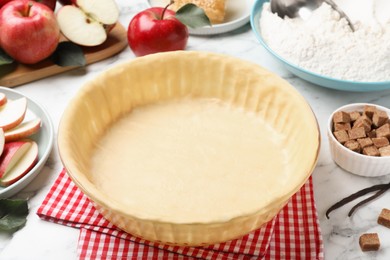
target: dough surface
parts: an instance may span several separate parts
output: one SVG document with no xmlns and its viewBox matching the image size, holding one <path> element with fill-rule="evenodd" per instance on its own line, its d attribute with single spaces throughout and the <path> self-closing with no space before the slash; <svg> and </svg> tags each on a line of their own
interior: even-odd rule
<svg viewBox="0 0 390 260">
<path fill-rule="evenodd" d="M 178 223 L 185 223 L 218 221 L 253 212 L 277 198 L 288 181 L 289 171 L 286 157 L 288 153 L 283 146 L 283 138 L 277 133 L 257 115 L 214 99 L 179 99 L 138 107 L 115 123 L 96 144 L 92 165 L 92 182 L 112 200 L 119 202 L 128 212 L 137 212 L 149 218 Z"/>
</svg>

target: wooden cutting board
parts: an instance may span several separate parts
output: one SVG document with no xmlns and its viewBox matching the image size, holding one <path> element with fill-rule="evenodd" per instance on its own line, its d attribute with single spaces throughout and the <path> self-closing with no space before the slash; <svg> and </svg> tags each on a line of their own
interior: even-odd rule
<svg viewBox="0 0 390 260">
<path fill-rule="evenodd" d="M 13 87 L 20 85 L 70 70 L 80 68 L 76 66 L 61 67 L 56 65 L 48 59 L 32 65 L 27 65 L 16 63 L 5 65 L 0 67 L 0 86 Z M 106 41 L 101 45 L 93 47 L 82 47 L 85 57 L 87 65 L 110 57 L 118 53 L 128 46 L 127 41 L 127 31 L 121 24 L 117 23 L 115 27 L 110 32 Z"/>
</svg>

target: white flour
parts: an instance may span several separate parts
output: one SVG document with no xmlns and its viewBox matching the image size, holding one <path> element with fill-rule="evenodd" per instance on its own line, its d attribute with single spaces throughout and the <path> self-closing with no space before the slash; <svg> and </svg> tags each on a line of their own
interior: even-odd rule
<svg viewBox="0 0 390 260">
<path fill-rule="evenodd" d="M 377 19 L 354 21 L 356 31 L 352 33 L 345 19 L 340 19 L 339 14 L 328 5 L 324 4 L 312 13 L 310 17 L 304 21 L 298 18 L 291 19 L 287 18 L 282 19 L 275 14 L 271 13 L 269 3 L 265 3 L 261 14 L 260 25 L 263 38 L 270 48 L 288 61 L 310 71 L 334 78 L 353 81 L 370 82 L 390 81 L 390 19 L 385 20 L 382 15 L 381 20 Z"/>
</svg>

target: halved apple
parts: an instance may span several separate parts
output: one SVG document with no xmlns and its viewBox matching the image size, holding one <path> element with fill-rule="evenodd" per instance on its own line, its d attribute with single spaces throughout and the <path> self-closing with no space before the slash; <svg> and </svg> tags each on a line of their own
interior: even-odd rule
<svg viewBox="0 0 390 260">
<path fill-rule="evenodd" d="M 119 10 L 115 0 L 93 0 L 95 1 L 87 0 L 74 0 L 75 5 L 85 12 L 88 16 L 104 25 L 111 25 L 115 24 L 118 20 L 119 16 Z"/>
<path fill-rule="evenodd" d="M 0 159 L 0 186 L 7 186 L 14 183 L 21 178 L 31 170 L 38 161 L 38 145 L 34 141 L 30 140 L 25 140 L 21 141 L 11 142 L 5 144 L 3 153 Z"/>
<path fill-rule="evenodd" d="M 0 157 L 1 155 L 2 154 L 5 142 L 5 138 L 3 129 L 1 127 L 0 130 Z"/>
<path fill-rule="evenodd" d="M 6 104 L 7 100 L 7 98 L 5 94 L 4 93 L 0 93 L 0 106 L 4 106 L 2 105 Z"/>
<path fill-rule="evenodd" d="M 36 118 L 29 121 L 23 122 L 14 128 L 13 128 L 9 130 L 5 131 L 4 136 L 6 144 L 8 142 L 15 141 L 20 139 L 25 138 L 38 132 L 41 126 L 41 120 L 40 118 Z"/>
<path fill-rule="evenodd" d="M 119 11 L 116 2 L 113 0 L 76 0 L 73 5 L 62 6 L 57 13 L 57 20 L 61 31 L 67 39 L 77 44 L 84 46 L 96 46 L 102 44 L 107 38 L 108 31 L 107 28 L 112 28 L 118 20 L 119 16 Z"/>
<path fill-rule="evenodd" d="M 19 99 L 11 101 L 7 101 L 5 105 L 0 107 L 0 128 L 3 128 L 4 131 L 11 129 L 15 127 L 21 123 L 24 119 L 27 108 L 27 101 L 25 97 Z"/>
</svg>

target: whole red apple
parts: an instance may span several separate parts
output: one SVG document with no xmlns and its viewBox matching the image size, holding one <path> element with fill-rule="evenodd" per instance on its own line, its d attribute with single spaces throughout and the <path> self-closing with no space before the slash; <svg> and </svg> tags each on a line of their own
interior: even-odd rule
<svg viewBox="0 0 390 260">
<path fill-rule="evenodd" d="M 54 0 L 34 0 L 34 1 L 42 3 L 46 5 L 51 9 L 54 11 L 56 6 L 56 2 L 58 1 Z M 0 0 L 0 8 L 6 4 L 7 3 L 11 1 L 14 1 L 12 0 Z"/>
<path fill-rule="evenodd" d="M 130 47 L 136 56 L 142 56 L 153 53 L 180 50 L 184 50 L 187 44 L 189 35 L 187 27 L 175 17 L 175 12 L 172 11 L 165 8 L 157 7 L 152 7 L 137 14 L 130 22 L 128 28 L 128 42 Z"/>
<path fill-rule="evenodd" d="M 33 1 L 19 0 L 15 0 L 8 3 L 0 9 L 0 45 L 6 53 L 20 63 L 33 64 L 38 62 L 50 56 L 55 50 L 59 42 L 60 32 L 54 13 L 50 8 L 43 4 Z"/>
</svg>

